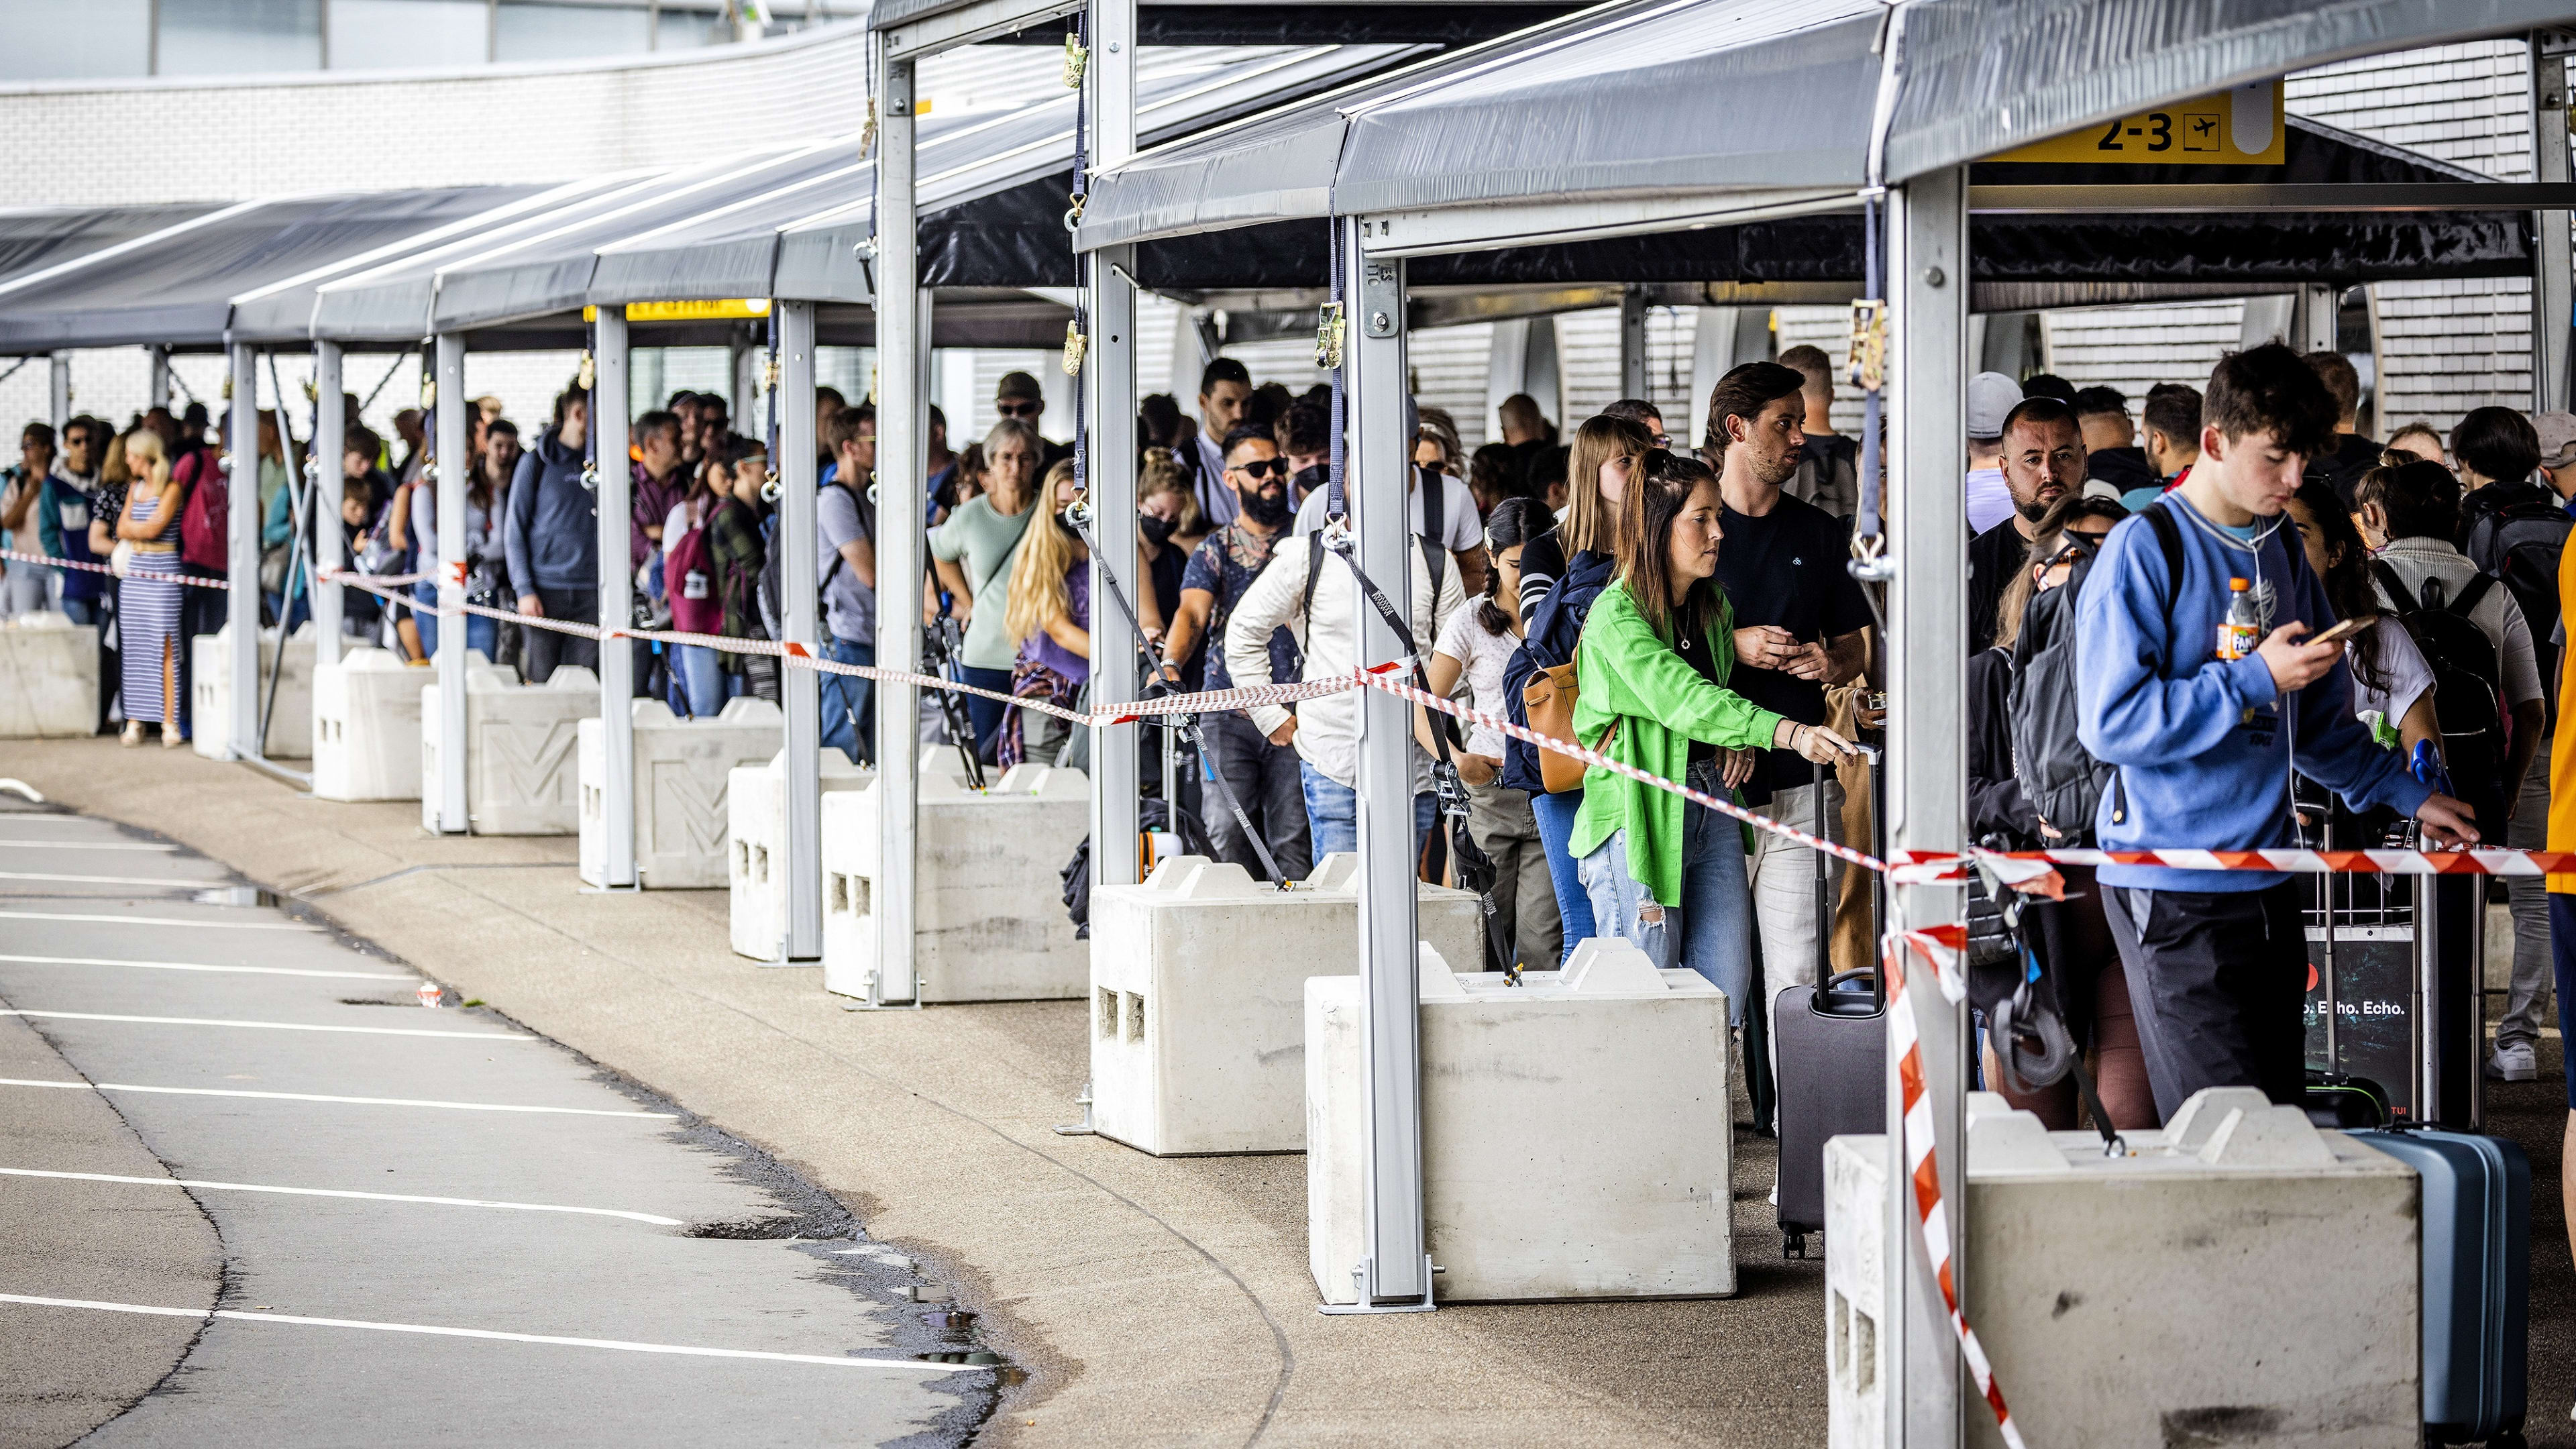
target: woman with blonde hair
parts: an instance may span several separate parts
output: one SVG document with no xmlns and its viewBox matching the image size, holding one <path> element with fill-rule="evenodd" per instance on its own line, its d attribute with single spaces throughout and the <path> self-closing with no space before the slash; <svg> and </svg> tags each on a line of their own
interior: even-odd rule
<svg viewBox="0 0 2576 1449">
<path fill-rule="evenodd" d="M 163 747 L 176 749 L 186 738 L 180 633 L 183 593 L 177 526 L 185 504 L 186 487 L 176 482 L 160 436 L 149 429 L 137 428 L 126 436 L 122 459 L 132 478 L 124 505 L 116 515 L 115 538 L 130 547 L 126 570 L 119 587 L 118 624 L 122 660 L 123 710 L 127 722 L 120 741 L 128 748 L 142 744 L 145 723 L 159 722 Z"/>
<path fill-rule="evenodd" d="M 1012 567 L 1004 613 L 1005 630 L 1018 649 L 1011 680 L 1011 694 L 1070 708 L 1087 684 L 1091 651 L 1089 551 L 1062 514 L 1074 497 L 1073 466 L 1067 459 L 1048 470 L 1041 503 L 1022 537 Z M 1037 714 L 1044 723 L 1032 730 L 1026 722 L 1033 712 L 1015 705 L 1006 707 L 996 759 L 1005 768 L 1024 759 L 1053 754 L 1067 732 L 1066 723 L 1051 715 Z"/>
</svg>

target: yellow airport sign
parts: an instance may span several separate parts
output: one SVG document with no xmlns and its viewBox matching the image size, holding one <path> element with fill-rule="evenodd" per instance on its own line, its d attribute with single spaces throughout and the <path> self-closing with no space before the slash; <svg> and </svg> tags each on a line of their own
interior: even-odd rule
<svg viewBox="0 0 2576 1449">
<path fill-rule="evenodd" d="M 625 305 L 625 316 L 629 322 L 664 322 L 764 318 L 770 314 L 771 302 L 766 298 L 635 302 Z M 583 310 L 584 321 L 596 321 L 596 306 L 586 306 Z"/>
<path fill-rule="evenodd" d="M 2256 83 L 2216 95 L 2127 116 L 1984 158 L 1994 161 L 2070 164 L 2169 164 L 2231 166 L 2281 165 L 2285 159 L 2283 83 L 2274 80 Z"/>
</svg>

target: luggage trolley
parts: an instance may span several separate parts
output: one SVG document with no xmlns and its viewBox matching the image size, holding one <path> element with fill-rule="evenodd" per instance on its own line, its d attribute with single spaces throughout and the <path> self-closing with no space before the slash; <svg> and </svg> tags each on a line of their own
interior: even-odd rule
<svg viewBox="0 0 2576 1449">
<path fill-rule="evenodd" d="M 2482 879 L 2358 873 L 2315 875 L 2304 920 L 2310 959 L 2305 1012 L 2309 1112 L 2322 1126 L 2375 1126 L 2372 1119 L 2481 1129 L 2484 1097 L 2476 1052 L 2484 1031 Z M 2370 831 L 2339 811 L 2323 832 L 2326 849 L 2343 848 L 2337 836 L 2357 836 L 2383 848 L 2414 850 L 2420 846 L 2413 821 Z"/>
</svg>

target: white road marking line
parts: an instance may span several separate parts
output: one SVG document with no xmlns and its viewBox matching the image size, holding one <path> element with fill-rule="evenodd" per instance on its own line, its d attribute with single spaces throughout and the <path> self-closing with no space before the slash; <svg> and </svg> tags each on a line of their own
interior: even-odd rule
<svg viewBox="0 0 2576 1449">
<path fill-rule="evenodd" d="M 0 871 L 0 880 L 13 881 L 140 886 L 201 888 L 223 885 L 223 877 L 191 878 L 144 878 L 29 872 Z"/>
<path fill-rule="evenodd" d="M 463 1039 L 492 1042 L 532 1042 L 538 1038 L 516 1034 L 308 1024 L 222 1019 L 206 1019 L 26 1009 L 0 1009 L 0 1015 L 27 1018 L 88 1020 L 146 1024 L 185 1025 Z"/>
<path fill-rule="evenodd" d="M 420 978 L 409 974 L 163 962 L 110 958 L 81 958 L 0 954 L 0 963 L 104 966 L 178 971 L 280 975 L 294 977 L 415 982 Z"/>
<path fill-rule="evenodd" d="M 0 911 L 0 919 L 12 919 L 196 928 L 286 930 L 318 933 L 324 929 L 319 926 L 289 921 L 251 921 L 208 919 L 143 917 L 121 915 Z"/>
<path fill-rule="evenodd" d="M 677 1120 L 676 1113 L 466 1102 L 429 1099 L 399 1099 L 338 1095 L 108 1083 L 0 1078 L 0 1086 L 149 1093 L 463 1110 L 582 1115 L 663 1120 Z"/>
<path fill-rule="evenodd" d="M 937 1373 L 971 1372 L 991 1366 L 942 1364 L 928 1361 L 847 1357 L 716 1348 L 344 1319 L 236 1310 L 201 1310 L 0 1293 L 0 1302 L 199 1319 L 217 1318 L 266 1323 L 282 1323 L 672 1355 L 812 1364 L 823 1366 L 918 1370 Z"/>
<path fill-rule="evenodd" d="M 180 849 L 177 845 L 165 843 L 118 841 L 100 841 L 96 842 L 19 840 L 0 839 L 0 849 L 13 848 L 56 850 L 103 850 L 145 852 L 174 853 Z"/>
<path fill-rule="evenodd" d="M 0 1176 L 9 1176 L 208 1189 L 454 1206 L 607 1216 L 662 1226 L 681 1226 L 680 1220 L 635 1211 L 447 1197 L 246 1184 L 229 1182 L 24 1169 L 0 1167 Z"/>
</svg>

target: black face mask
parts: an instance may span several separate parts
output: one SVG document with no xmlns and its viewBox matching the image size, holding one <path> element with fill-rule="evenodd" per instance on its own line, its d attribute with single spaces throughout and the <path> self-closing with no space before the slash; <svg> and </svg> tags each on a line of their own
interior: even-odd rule
<svg viewBox="0 0 2576 1449">
<path fill-rule="evenodd" d="M 1292 518 L 1294 510 L 1285 488 L 1275 495 L 1265 491 L 1255 491 L 1239 494 L 1244 514 L 1262 527 L 1274 529 L 1285 526 Z"/>
<path fill-rule="evenodd" d="M 1139 518 L 1139 528 L 1144 537 L 1158 549 L 1168 542 L 1176 528 L 1175 520 L 1152 514 L 1141 514 Z"/>
<path fill-rule="evenodd" d="M 1313 492 L 1325 486 L 1329 479 L 1329 465 L 1325 463 L 1316 463 L 1294 473 L 1290 480 L 1296 499 L 1301 502 Z"/>
</svg>

